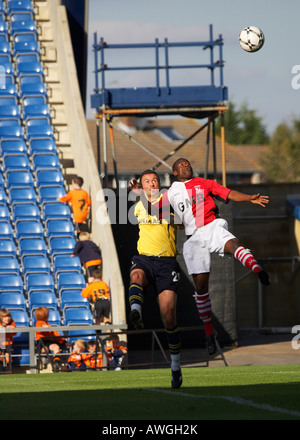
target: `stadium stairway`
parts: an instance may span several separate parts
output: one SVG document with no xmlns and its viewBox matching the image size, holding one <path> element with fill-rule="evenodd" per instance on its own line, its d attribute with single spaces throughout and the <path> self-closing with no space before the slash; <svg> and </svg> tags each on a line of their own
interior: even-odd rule
<svg viewBox="0 0 300 440">
<path fill-rule="evenodd" d="M 50 311 L 49 322 L 54 325 L 94 324 L 89 304 L 79 295 L 86 282 L 78 258 L 70 257 L 75 243 L 74 226 L 70 207 L 57 202 L 57 197 L 65 194 L 74 174 L 82 175 L 92 200 L 91 219 L 93 241 L 101 247 L 103 260 L 103 278 L 110 285 L 112 301 L 112 324 L 123 328 L 126 323 L 124 289 L 110 224 L 106 221 L 99 226 L 97 216 L 99 206 L 103 211 L 104 197 L 85 123 L 85 118 L 81 103 L 65 8 L 53 0 L 9 0 L 0 2 L 0 81 L 0 154 L 1 158 L 0 193 L 0 307 L 10 309 L 17 326 L 31 326 L 35 324 L 34 310 L 41 305 L 46 305 Z M 16 364 L 28 365 L 28 333 L 18 333 L 14 340 L 14 353 L 24 356 L 13 359 Z M 76 313 L 72 316 L 73 321 L 68 320 L 66 311 L 76 307 Z"/>
</svg>

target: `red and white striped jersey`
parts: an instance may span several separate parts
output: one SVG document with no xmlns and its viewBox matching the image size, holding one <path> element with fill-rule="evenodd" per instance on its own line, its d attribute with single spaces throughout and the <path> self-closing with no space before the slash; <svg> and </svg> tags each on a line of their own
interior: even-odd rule
<svg viewBox="0 0 300 440">
<path fill-rule="evenodd" d="M 196 228 L 202 227 L 215 219 L 218 215 L 218 209 L 213 198 L 221 199 L 224 203 L 228 203 L 228 196 L 231 190 L 223 186 L 212 180 L 206 179 L 200 177 L 196 177 L 184 182 L 174 182 L 159 201 L 153 204 L 157 208 L 159 208 L 161 217 L 164 217 L 168 212 L 168 208 L 172 207 L 176 215 L 185 228 L 186 235 L 192 235 Z"/>
</svg>

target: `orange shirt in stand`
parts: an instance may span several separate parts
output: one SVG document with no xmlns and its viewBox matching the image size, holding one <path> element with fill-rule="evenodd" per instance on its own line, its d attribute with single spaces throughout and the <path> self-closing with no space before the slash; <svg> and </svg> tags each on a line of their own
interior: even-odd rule
<svg viewBox="0 0 300 440">
<path fill-rule="evenodd" d="M 5 338 L 1 336 L 0 339 L 0 346 L 2 346 L 2 347 L 10 345 L 10 347 L 13 343 L 13 337 L 17 334 L 15 333 L 6 333 L 5 331 Z M 0 329 L 4 329 L 6 328 L 11 330 L 17 326 L 13 320 L 6 326 L 4 326 L 4 325 L 0 323 Z"/>
<path fill-rule="evenodd" d="M 67 194 L 59 199 L 63 203 L 71 203 L 73 212 L 74 221 L 77 223 L 83 223 L 88 217 L 89 213 L 89 209 L 91 202 L 89 195 L 85 190 L 81 189 L 73 189 L 75 190 L 70 190 Z"/>
<path fill-rule="evenodd" d="M 107 284 L 103 281 L 102 280 L 100 281 L 95 281 L 90 284 L 82 290 L 81 294 L 84 298 L 88 298 L 92 297 L 92 301 L 94 302 L 99 299 L 110 299 L 109 288 Z"/>
<path fill-rule="evenodd" d="M 47 337 L 45 338 L 57 337 L 54 342 L 55 342 L 58 344 L 62 344 L 65 342 L 65 338 L 61 337 L 61 335 L 56 331 L 46 331 L 48 332 L 37 331 L 36 334 L 36 340 L 38 341 L 42 338 Z M 44 321 L 39 320 L 37 321 L 36 322 L 35 327 L 42 327 L 47 326 L 51 327 L 50 324 Z"/>
</svg>

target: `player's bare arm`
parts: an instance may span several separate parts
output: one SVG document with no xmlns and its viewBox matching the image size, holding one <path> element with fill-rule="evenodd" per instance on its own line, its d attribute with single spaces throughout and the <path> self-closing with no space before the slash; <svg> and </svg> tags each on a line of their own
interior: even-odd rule
<svg viewBox="0 0 300 440">
<path fill-rule="evenodd" d="M 252 195 L 245 194 L 238 191 L 233 190 L 229 193 L 228 198 L 231 200 L 237 202 L 248 202 L 259 205 L 263 207 L 265 207 L 269 202 L 269 196 L 260 195 L 259 193 Z"/>
</svg>

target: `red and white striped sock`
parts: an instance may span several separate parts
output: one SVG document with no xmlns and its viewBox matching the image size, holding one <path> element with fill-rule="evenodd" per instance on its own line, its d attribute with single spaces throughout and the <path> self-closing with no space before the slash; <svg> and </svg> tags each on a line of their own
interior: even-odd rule
<svg viewBox="0 0 300 440">
<path fill-rule="evenodd" d="M 246 267 L 251 270 L 255 273 L 260 272 L 261 268 L 250 251 L 251 250 L 246 249 L 242 246 L 241 246 L 234 252 L 234 257 L 238 260 Z"/>
<path fill-rule="evenodd" d="M 206 336 L 209 336 L 214 333 L 214 331 L 211 320 L 211 302 L 209 297 L 209 293 L 202 294 L 198 294 L 196 291 L 195 294 L 196 304 L 200 319 L 202 320 L 205 328 L 205 332 Z"/>
</svg>

